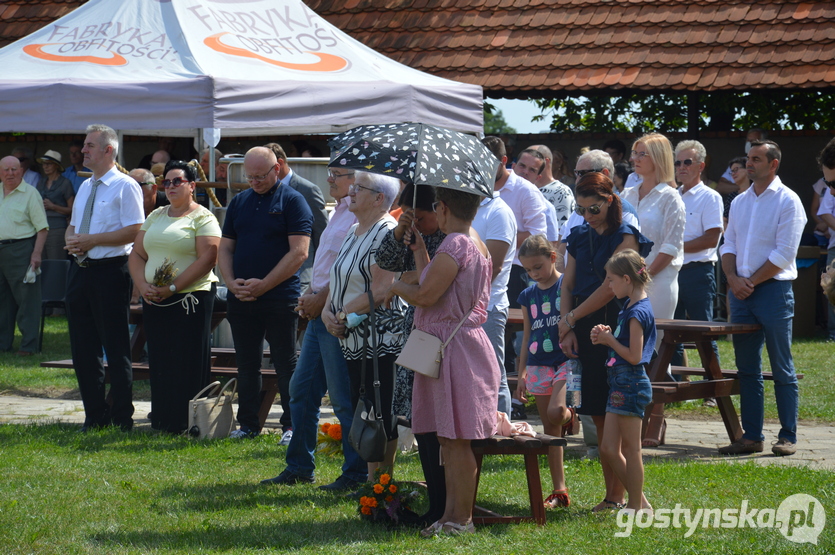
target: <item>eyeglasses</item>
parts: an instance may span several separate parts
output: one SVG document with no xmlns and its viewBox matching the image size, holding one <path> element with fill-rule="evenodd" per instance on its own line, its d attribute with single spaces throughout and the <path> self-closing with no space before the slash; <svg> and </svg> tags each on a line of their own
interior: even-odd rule
<svg viewBox="0 0 835 555">
<path fill-rule="evenodd" d="M 603 171 L 600 169 L 596 169 L 576 170 L 575 168 L 574 173 L 575 177 L 578 179 L 584 175 L 590 173 L 595 172 L 599 173 Z"/>
<path fill-rule="evenodd" d="M 436 201 L 432 203 L 432 210 L 433 212 L 437 212 L 437 206 L 443 201 Z"/>
<path fill-rule="evenodd" d="M 649 155 L 647 152 L 631 150 L 631 159 L 638 160 L 639 160 L 645 157 L 648 157 Z"/>
<path fill-rule="evenodd" d="M 355 194 L 359 192 L 359 189 L 364 189 L 371 192 L 376 193 L 377 193 L 381 192 L 375 189 L 363 186 L 356 183 L 352 183 L 349 187 L 349 194 Z"/>
<path fill-rule="evenodd" d="M 736 168 L 730 168 L 730 173 L 733 174 L 743 170 L 745 168 L 738 167 L 734 167 Z"/>
<path fill-rule="evenodd" d="M 337 179 L 344 177 L 349 177 L 355 175 L 355 172 L 351 172 L 342 174 L 338 174 L 332 171 L 329 171 L 328 175 L 328 179 L 331 179 L 335 181 Z"/>
<path fill-rule="evenodd" d="M 823 180 L 824 184 L 827 186 L 831 188 L 835 188 L 835 180 L 831 180 L 831 181 L 824 179 Z"/>
<path fill-rule="evenodd" d="M 587 210 L 590 214 L 595 215 L 600 214 L 601 210 L 602 203 L 598 204 L 587 207 L 583 207 L 578 205 L 575 207 L 575 211 L 578 215 L 583 216 Z"/>
<path fill-rule="evenodd" d="M 685 160 L 677 160 L 674 162 L 674 166 L 678 168 L 678 167 L 682 166 L 682 164 L 687 167 L 690 167 L 694 162 L 695 161 L 691 159 L 687 159 Z"/>
<path fill-rule="evenodd" d="M 245 175 L 244 179 L 249 182 L 259 182 L 265 180 L 270 173 L 276 169 L 274 165 L 269 171 L 262 175 L 253 175 L 255 176 Z"/>
<path fill-rule="evenodd" d="M 175 178 L 170 180 L 169 179 L 163 180 L 161 184 L 164 189 L 173 188 L 177 188 L 184 184 L 189 182 L 188 180 L 180 177 Z"/>
</svg>

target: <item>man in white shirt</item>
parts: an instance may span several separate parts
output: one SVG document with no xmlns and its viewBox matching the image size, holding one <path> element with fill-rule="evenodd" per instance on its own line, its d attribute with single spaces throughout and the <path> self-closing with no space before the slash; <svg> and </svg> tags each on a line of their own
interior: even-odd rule
<svg viewBox="0 0 835 555">
<path fill-rule="evenodd" d="M 774 382 L 775 396 L 781 428 L 772 451 L 777 456 L 790 455 L 796 451 L 796 433 L 798 406 L 798 384 L 791 352 L 792 328 L 794 305 L 792 282 L 797 276 L 796 257 L 801 235 L 807 219 L 798 195 L 784 185 L 776 174 L 780 164 L 781 151 L 774 141 L 754 141 L 748 154 L 747 171 L 753 185 L 732 201 L 724 242 L 721 248 L 722 265 L 728 281 L 732 322 L 737 323 L 754 323 L 763 326 L 760 331 L 732 336 L 740 384 L 740 408 L 743 436 L 732 444 L 718 449 L 722 455 L 763 452 L 763 397 L 762 354 L 763 344 L 767 345 Z"/>
<path fill-rule="evenodd" d="M 72 217 L 66 233 L 66 250 L 76 258 L 69 271 L 66 299 L 73 362 L 85 411 L 85 419 L 81 432 L 112 424 L 128 432 L 133 427 L 132 370 L 128 324 L 131 283 L 127 263 L 134 239 L 144 219 L 142 192 L 133 179 L 116 168 L 115 163 L 119 145 L 116 131 L 104 125 L 88 126 L 83 148 L 84 164 L 94 175 L 81 185 L 73 207 Z M 107 357 L 111 385 L 112 407 L 105 402 L 105 374 L 101 358 L 103 350 Z"/>
<path fill-rule="evenodd" d="M 675 168 L 677 180 L 681 183 L 679 189 L 686 211 L 683 264 L 678 274 L 679 293 L 674 318 L 681 319 L 712 321 L 716 289 L 715 265 L 718 259 L 717 248 L 723 227 L 723 202 L 721 196 L 701 182 L 701 174 L 705 167 L 706 149 L 699 141 L 687 140 L 677 144 L 675 151 Z M 672 363 L 676 365 L 682 365 L 684 348 L 680 344 Z M 718 358 L 717 344 L 712 340 L 712 347 Z M 715 402 L 706 401 L 710 405 L 715 407 Z"/>
<path fill-rule="evenodd" d="M 505 362 L 505 332 L 509 309 L 508 288 L 508 281 L 516 250 L 516 222 L 513 212 L 501 198 L 500 193 L 494 193 L 494 198 L 483 198 L 472 226 L 486 244 L 492 260 L 492 276 L 490 297 L 487 309 L 487 320 L 482 326 L 494 349 L 502 372 L 500 384 L 498 410 L 511 415 L 511 397 L 507 380 Z"/>
<path fill-rule="evenodd" d="M 539 190 L 547 201 L 555 208 L 557 234 L 560 228 L 568 219 L 575 207 L 574 195 L 570 188 L 558 180 L 554 179 L 547 181 L 541 179 L 548 162 L 548 160 L 539 148 L 545 149 L 547 147 L 537 146 L 532 146 L 522 152 L 513 169 L 514 173 L 533 183 Z"/>
<path fill-rule="evenodd" d="M 830 236 L 828 244 L 827 267 L 835 263 L 835 138 L 824 147 L 819 156 L 819 160 L 823 174 L 823 181 L 827 188 L 822 195 L 817 214 L 830 230 Z M 828 337 L 829 341 L 835 341 L 835 308 L 831 303 L 828 307 Z"/>
<path fill-rule="evenodd" d="M 518 307 L 517 297 L 527 285 L 526 275 L 517 257 L 518 249 L 524 240 L 531 235 L 538 234 L 548 235 L 547 212 L 551 207 L 533 184 L 513 172 L 506 169 L 507 157 L 504 144 L 499 137 L 487 136 L 482 141 L 501 163 L 497 172 L 494 190 L 501 192 L 502 199 L 513 211 L 517 223 L 516 251 L 509 279 L 507 295 L 511 306 Z"/>
</svg>

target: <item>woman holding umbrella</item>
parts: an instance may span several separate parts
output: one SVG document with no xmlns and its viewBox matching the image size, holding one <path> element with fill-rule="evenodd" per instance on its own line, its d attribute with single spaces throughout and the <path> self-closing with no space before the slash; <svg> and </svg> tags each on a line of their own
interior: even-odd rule
<svg viewBox="0 0 835 555">
<path fill-rule="evenodd" d="M 415 374 L 412 404 L 412 427 L 416 434 L 436 433 L 440 444 L 440 457 L 445 463 L 446 503 L 443 515 L 420 534 L 424 537 L 473 533 L 472 507 L 476 483 L 477 466 L 470 444 L 471 440 L 489 438 L 495 432 L 500 370 L 490 343 L 481 326 L 486 320 L 490 288 L 491 262 L 487 248 L 470 226 L 482 199 L 478 195 L 460 190 L 437 188 L 435 210 L 439 227 L 447 235 L 431 262 L 424 241 L 418 233 L 412 249 L 420 279 L 416 285 L 397 280 L 392 286 L 387 298 L 399 296 L 416 307 L 415 327 L 446 341 L 460 321 L 464 323 L 446 347 L 438 379 Z"/>
</svg>

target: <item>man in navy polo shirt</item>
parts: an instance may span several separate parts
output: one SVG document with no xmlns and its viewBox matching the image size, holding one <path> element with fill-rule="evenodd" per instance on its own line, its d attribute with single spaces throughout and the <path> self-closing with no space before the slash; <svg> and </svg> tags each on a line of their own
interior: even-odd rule
<svg viewBox="0 0 835 555">
<path fill-rule="evenodd" d="M 312 213 L 303 196 L 279 180 L 277 159 L 271 150 L 263 147 L 255 147 L 247 152 L 244 161 L 244 169 L 250 189 L 234 197 L 227 210 L 219 253 L 220 269 L 229 291 L 227 314 L 233 337 L 238 368 L 239 407 L 237 417 L 241 429 L 232 432 L 232 437 L 255 437 L 260 433 L 261 423 L 258 416 L 262 386 L 261 373 L 262 347 L 264 338 L 268 341 L 278 380 L 278 385 L 283 414 L 280 421 L 285 435 L 292 430 L 289 406 L 289 385 L 296 363 L 296 339 L 298 315 L 294 310 L 300 291 L 299 269 L 307 257 L 313 221 Z"/>
</svg>

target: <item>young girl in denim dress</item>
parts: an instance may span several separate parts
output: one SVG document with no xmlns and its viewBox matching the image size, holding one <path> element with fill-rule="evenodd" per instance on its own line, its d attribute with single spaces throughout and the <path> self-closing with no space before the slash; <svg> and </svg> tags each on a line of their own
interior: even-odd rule
<svg viewBox="0 0 835 555">
<path fill-rule="evenodd" d="M 523 313 L 523 346 L 519 358 L 518 384 L 514 395 L 524 404 L 527 392 L 535 396 L 538 411 L 541 416 L 545 434 L 560 437 L 565 424 L 571 421 L 573 414 L 566 406 L 566 370 L 564 364 L 567 360 L 559 345 L 559 333 L 558 329 L 561 281 L 561 275 L 556 269 L 555 264 L 557 253 L 544 235 L 532 235 L 524 241 L 519 252 L 519 260 L 534 284 L 522 291 L 518 298 Z M 551 446 L 548 452 L 549 467 L 554 489 L 544 502 L 546 508 L 569 507 L 570 501 L 565 481 L 563 462 L 563 448 Z"/>
<path fill-rule="evenodd" d="M 610 392 L 606 408 L 604 435 L 599 446 L 601 457 L 605 457 L 628 492 L 627 509 L 653 511 L 643 492 L 644 473 L 641 450 L 641 430 L 645 407 L 651 399 L 652 389 L 644 366 L 650 362 L 656 341 L 655 317 L 646 290 L 650 278 L 644 259 L 634 250 L 628 249 L 612 256 L 605 266 L 607 282 L 618 299 L 628 298 L 619 314 L 616 331 L 603 324 L 594 327 L 591 332 L 592 343 L 609 346 L 611 358 L 606 362 Z"/>
</svg>

